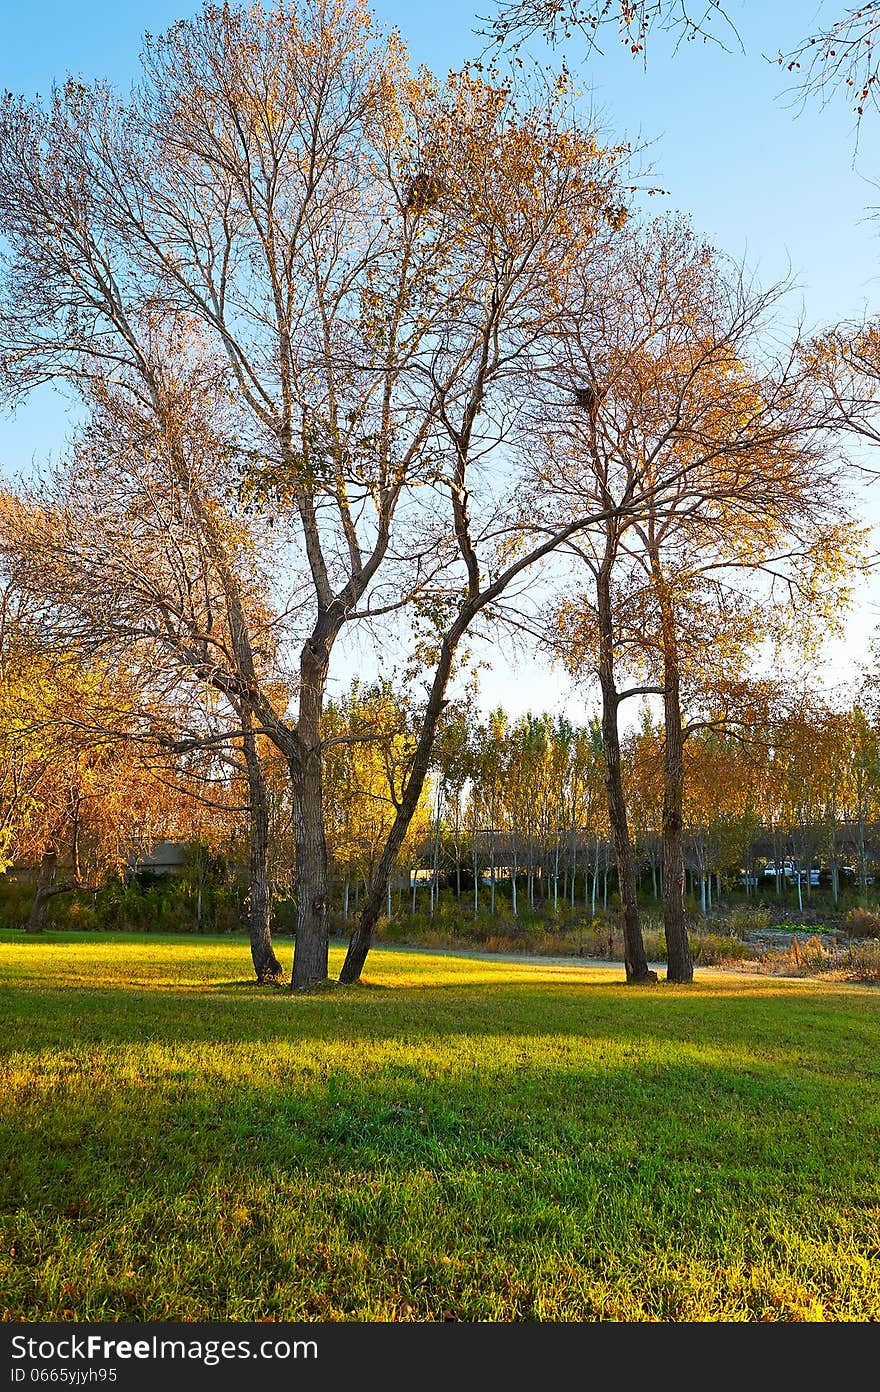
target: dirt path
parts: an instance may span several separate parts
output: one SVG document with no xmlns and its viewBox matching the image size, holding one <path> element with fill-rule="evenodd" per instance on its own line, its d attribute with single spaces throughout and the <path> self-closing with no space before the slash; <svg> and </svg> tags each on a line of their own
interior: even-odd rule
<svg viewBox="0 0 880 1392">
<path fill-rule="evenodd" d="M 531 954 L 488 952 L 477 949 L 426 947 L 385 942 L 373 945 L 370 953 L 386 951 L 502 962 L 531 965 L 569 968 L 573 970 L 597 968 L 615 969 L 620 972 L 621 983 L 625 980 L 623 962 L 606 959 L 596 959 L 588 957 L 550 956 Z M 742 965 L 730 967 L 695 965 L 693 979 L 710 976 L 739 976 L 758 977 L 765 980 L 783 980 L 798 981 L 821 980 L 822 976 L 816 977 L 782 973 L 763 973 L 751 968 L 747 960 Z M 649 962 L 650 968 L 658 973 L 658 980 L 665 981 L 666 962 Z M 880 991 L 880 986 L 870 981 L 838 982 Z"/>
<path fill-rule="evenodd" d="M 624 965 L 622 961 L 585 957 L 559 956 L 481 951 L 477 949 L 428 947 L 383 942 L 375 944 L 370 949 L 371 953 L 388 951 L 481 960 L 489 962 L 496 961 L 526 965 L 563 966 L 574 969 L 593 968 L 617 969 L 624 975 Z M 735 969 L 710 966 L 695 966 L 695 974 L 746 974 Z M 666 962 L 650 962 L 649 966 L 662 980 L 666 967 Z"/>
</svg>

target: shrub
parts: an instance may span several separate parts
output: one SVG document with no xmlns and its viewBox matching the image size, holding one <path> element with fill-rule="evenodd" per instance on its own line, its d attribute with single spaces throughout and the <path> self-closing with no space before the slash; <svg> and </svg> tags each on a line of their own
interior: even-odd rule
<svg viewBox="0 0 880 1392">
<path fill-rule="evenodd" d="M 697 965 L 721 965 L 728 962 L 751 960 L 753 956 L 752 950 L 735 935 L 709 934 L 691 935 L 690 941 L 692 958 Z"/>
<path fill-rule="evenodd" d="M 880 985 L 880 940 L 875 939 L 852 944 L 844 953 L 839 955 L 830 974 L 833 979 Z"/>
<path fill-rule="evenodd" d="M 738 905 L 731 908 L 726 915 L 726 925 L 731 933 L 741 936 L 746 933 L 764 930 L 771 926 L 772 916 L 770 908 L 762 904 L 753 905 Z"/>
<path fill-rule="evenodd" d="M 803 942 L 795 935 L 787 948 L 769 950 L 758 959 L 756 968 L 761 974 L 803 977 L 816 976 L 834 968 L 840 957 L 840 952 L 832 947 L 825 946 L 816 935 Z"/>
<path fill-rule="evenodd" d="M 860 906 L 850 909 L 845 917 L 846 927 L 851 936 L 861 938 L 875 938 L 880 937 L 880 910 Z"/>
<path fill-rule="evenodd" d="M 667 952 L 665 934 L 662 928 L 653 928 L 647 923 L 643 929 L 643 938 L 646 956 L 649 961 L 665 962 L 667 958 Z M 623 945 L 621 940 L 621 959 L 624 955 Z"/>
<path fill-rule="evenodd" d="M 805 942 L 800 942 L 795 938 L 787 950 L 768 952 L 755 963 L 755 969 L 762 974 L 807 977 L 825 977 L 831 980 L 880 985 L 880 939 L 862 940 L 852 943 L 848 947 L 835 949 L 824 946 L 816 936 Z"/>
<path fill-rule="evenodd" d="M 93 903 L 85 901 L 81 898 L 74 898 L 65 904 L 61 904 L 56 900 L 59 907 L 59 915 L 63 920 L 63 927 L 79 931 L 93 931 L 99 929 L 99 914 Z"/>
<path fill-rule="evenodd" d="M 297 906 L 295 898 L 279 898 L 273 900 L 271 910 L 271 932 L 283 935 L 295 935 L 297 916 Z M 331 916 L 331 931 L 335 931 L 337 935 L 342 935 L 346 927 L 342 920 L 342 915 Z M 349 932 L 354 928 L 354 920 L 350 920 L 348 927 Z"/>
<path fill-rule="evenodd" d="M 107 931 L 123 930 L 146 931 L 151 925 L 150 918 L 151 914 L 149 902 L 145 893 L 136 879 L 129 881 L 117 878 L 110 881 L 98 895 L 95 906 L 97 921 L 96 926 Z"/>
<path fill-rule="evenodd" d="M 34 887 L 33 883 L 3 874 L 0 878 L 0 929 L 20 929 L 25 926 L 34 896 Z"/>
</svg>

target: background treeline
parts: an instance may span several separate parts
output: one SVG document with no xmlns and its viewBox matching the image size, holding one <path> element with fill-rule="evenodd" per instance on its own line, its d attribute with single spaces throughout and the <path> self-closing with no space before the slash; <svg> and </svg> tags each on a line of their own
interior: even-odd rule
<svg viewBox="0 0 880 1392">
<path fill-rule="evenodd" d="M 388 885 L 381 934 L 539 945 L 549 935 L 575 935 L 561 950 L 608 950 L 620 906 L 618 874 L 609 833 L 601 724 L 597 714 L 582 727 L 547 713 L 511 718 L 500 708 L 485 717 L 453 706 L 445 713 L 420 807 Z M 4 803 L 6 866 L 0 908 L 6 926 L 31 926 L 50 841 L 53 877 L 44 905 L 50 923 L 72 927 L 172 931 L 240 931 L 249 923 L 250 813 L 244 759 L 170 754 L 164 766 L 137 763 L 83 736 L 79 741 L 37 734 L 35 720 L 8 761 Z M 874 871 L 880 852 L 880 732 L 868 702 L 841 710 L 804 702 L 761 727 L 696 731 L 687 742 L 684 846 L 691 927 L 710 916 L 715 933 L 746 927 L 784 918 L 845 924 L 851 933 L 873 933 Z M 371 880 L 405 776 L 417 713 L 388 687 L 354 683 L 343 700 L 328 703 L 325 713 L 327 834 L 331 857 L 331 924 L 336 933 L 347 932 Z M 650 917 L 662 898 L 661 844 L 663 731 L 646 707 L 638 724 L 621 734 L 624 779 L 641 902 Z M 270 742 L 255 740 L 266 799 L 265 873 L 274 932 L 293 933 L 296 919 L 294 828 L 287 782 Z M 150 852 L 165 839 L 177 844 L 180 863 L 168 874 L 157 873 Z M 53 715 L 62 693 L 56 682 Z"/>
</svg>

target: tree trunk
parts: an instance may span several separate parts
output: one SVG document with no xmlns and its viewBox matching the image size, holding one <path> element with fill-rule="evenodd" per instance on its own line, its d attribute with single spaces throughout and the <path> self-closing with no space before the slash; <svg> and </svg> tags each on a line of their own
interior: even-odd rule
<svg viewBox="0 0 880 1392">
<path fill-rule="evenodd" d="M 306 751 L 301 765 L 295 765 L 292 772 L 296 858 L 297 902 L 297 921 L 291 989 L 306 989 L 327 979 L 329 954 L 328 931 L 328 867 L 323 825 L 322 787 L 320 757 L 315 751 Z"/>
<path fill-rule="evenodd" d="M 479 911 L 479 890 L 478 857 L 476 816 L 474 812 L 473 829 L 473 877 L 474 881 L 473 890 L 473 916 L 476 921 Z"/>
<path fill-rule="evenodd" d="M 599 839 L 597 835 L 595 839 L 593 856 L 592 873 L 591 908 L 593 918 L 595 919 L 597 906 L 599 867 Z M 585 878 L 585 896 L 586 894 L 586 876 Z"/>
<path fill-rule="evenodd" d="M 438 783 L 436 807 L 435 835 L 434 840 L 432 870 L 431 914 L 432 918 L 435 912 L 439 912 L 439 858 L 441 823 L 442 791 L 442 785 Z"/>
<path fill-rule="evenodd" d="M 675 621 L 671 598 L 656 553 L 652 558 L 654 579 L 660 608 L 664 666 L 664 746 L 662 827 L 663 837 L 663 911 L 667 953 L 667 980 L 681 984 L 693 981 L 693 964 L 690 951 L 684 909 L 683 787 L 684 775 L 684 737 L 680 698 L 680 681 Z"/>
<path fill-rule="evenodd" d="M 456 827 L 456 835 L 455 846 L 456 862 L 455 866 L 456 874 L 456 899 L 459 906 L 461 902 L 462 889 L 461 884 L 461 842 L 458 827 Z"/>
<path fill-rule="evenodd" d="M 243 748 L 248 780 L 249 814 L 249 909 L 248 913 L 251 955 L 257 980 L 260 984 L 277 983 L 283 977 L 283 966 L 275 954 L 271 940 L 270 921 L 270 900 L 267 869 L 269 834 L 269 814 L 267 790 L 260 761 L 250 713 L 242 713 Z"/>
<path fill-rule="evenodd" d="M 43 854 L 36 882 L 34 898 L 26 925 L 26 932 L 37 933 L 44 931 L 48 905 L 54 894 L 53 888 L 57 869 L 57 849 L 48 847 Z"/>
<path fill-rule="evenodd" d="M 611 835 L 617 865 L 623 933 L 626 978 L 628 983 L 639 984 L 657 980 L 656 973 L 649 970 L 644 945 L 637 899 L 636 875 L 622 779 L 618 721 L 619 698 L 614 679 L 613 625 L 610 583 L 612 554 L 610 538 L 605 559 L 597 574 L 597 610 L 600 640 L 599 675 L 602 703 L 601 721 L 605 786 Z M 596 878 L 598 874 L 598 844 L 597 840 L 597 862 L 594 872 L 593 894 L 595 911 Z"/>
<path fill-rule="evenodd" d="M 858 826 L 859 881 L 862 894 L 866 891 L 867 885 L 866 864 L 865 829 L 866 811 L 860 797 L 859 805 Z"/>
<path fill-rule="evenodd" d="M 467 627 L 469 616 L 463 612 L 443 642 L 410 772 L 390 831 L 372 878 L 358 924 L 351 938 L 339 979 L 342 984 L 350 984 L 359 980 L 371 944 L 373 932 L 380 913 L 385 884 L 395 862 L 418 804 L 428 769 L 438 722 L 446 703 L 445 692 L 458 642 Z"/>
<path fill-rule="evenodd" d="M 327 980 L 329 955 L 328 898 L 328 858 L 324 831 L 320 719 L 328 662 L 327 646 L 319 637 L 313 636 L 304 645 L 300 669 L 301 680 L 298 723 L 289 761 L 293 796 L 297 890 L 297 922 L 291 989 L 306 989 Z"/>
<path fill-rule="evenodd" d="M 839 901 L 839 874 L 837 848 L 837 781 L 835 777 L 832 782 L 832 790 L 830 807 L 826 809 L 826 814 L 829 824 L 829 864 L 831 883 L 832 900 L 836 909 Z"/>
<path fill-rule="evenodd" d="M 495 836 L 497 800 L 494 776 L 491 786 L 489 812 L 489 829 L 490 889 L 490 913 L 494 918 L 496 911 L 496 853 Z"/>
</svg>

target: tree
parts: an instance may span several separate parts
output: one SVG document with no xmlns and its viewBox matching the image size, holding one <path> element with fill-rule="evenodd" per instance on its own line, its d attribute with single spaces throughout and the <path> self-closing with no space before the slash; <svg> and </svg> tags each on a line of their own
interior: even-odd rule
<svg viewBox="0 0 880 1392">
<path fill-rule="evenodd" d="M 590 676 L 597 675 L 601 696 L 601 742 L 608 816 L 617 867 L 623 928 L 626 981 L 635 984 L 656 981 L 656 973 L 649 969 L 643 941 L 638 902 L 635 861 L 627 811 L 627 798 L 623 775 L 618 712 L 623 701 L 646 690 L 641 685 L 622 690 L 618 688 L 616 668 L 617 640 L 612 578 L 622 534 L 631 520 L 625 513 L 611 514 L 604 525 L 604 545 L 593 555 L 586 549 L 579 550 L 593 578 L 595 598 L 562 601 L 551 643 L 571 671 L 579 674 L 587 661 Z M 600 462 L 600 487 L 607 498 L 611 481 Z M 595 430 L 595 411 L 590 412 L 590 436 Z M 592 457 L 599 462 L 597 450 Z"/>
<path fill-rule="evenodd" d="M 322 711 L 332 652 L 343 626 L 395 610 L 436 573 L 430 689 L 412 769 L 342 975 L 348 981 L 359 976 L 388 879 L 419 802 L 434 734 L 462 637 L 517 576 L 555 549 L 561 535 L 512 560 L 505 557 L 489 499 L 474 535 L 474 467 L 507 430 L 543 337 L 550 333 L 572 257 L 584 259 L 617 223 L 623 150 L 603 150 L 593 131 L 568 118 L 564 91 L 545 92 L 521 112 L 509 87 L 464 72 L 442 87 L 426 72 L 411 77 L 399 38 L 378 36 L 362 2 L 307 0 L 301 8 L 241 9 L 211 4 L 145 46 L 143 83 L 124 105 L 102 84 L 65 83 L 45 110 L 7 95 L 0 116 L 0 228 L 11 249 L 4 287 L 0 347 L 8 396 L 22 395 L 42 380 L 61 380 L 124 417 L 134 411 L 188 499 L 203 559 L 220 583 L 227 641 L 219 644 L 200 626 L 193 645 L 166 642 L 231 701 L 244 702 L 288 763 L 294 809 L 298 896 L 293 987 L 309 986 L 327 974 L 328 859 L 323 824 Z M 258 645 L 228 552 L 224 518 L 191 489 L 194 470 L 217 460 L 194 381 L 212 382 L 211 401 L 226 397 L 247 496 L 265 521 L 276 516 L 292 542 L 289 557 L 301 603 L 285 637 L 296 652 L 296 711 L 279 707 L 265 683 Z M 483 576 L 477 548 L 486 542 L 492 574 Z M 440 499 L 449 513 L 436 525 Z"/>
<path fill-rule="evenodd" d="M 619 239 L 620 259 L 608 270 L 606 299 L 592 302 L 567 326 L 553 380 L 558 400 L 543 433 L 545 452 L 535 475 L 535 496 L 545 493 L 555 508 L 583 505 L 584 497 L 618 501 L 600 548 L 579 544 L 576 558 L 592 575 L 593 592 L 562 603 L 562 637 L 575 644 L 569 661 L 590 660 L 601 680 L 606 755 L 615 763 L 614 731 L 619 700 L 612 664 L 619 655 L 640 680 L 628 692 L 662 695 L 664 718 L 663 893 L 669 980 L 689 981 L 693 976 L 684 915 L 684 743 L 691 729 L 730 722 L 737 701 L 750 695 L 743 668 L 750 650 L 766 636 L 761 602 L 748 586 L 759 575 L 767 582 L 763 602 L 775 608 L 784 594 L 794 598 L 804 632 L 835 617 L 861 534 L 844 509 L 843 471 L 829 449 L 828 418 L 816 399 L 813 376 L 801 363 L 799 344 L 774 356 L 763 347 L 763 326 L 781 291 L 757 292 L 679 219 Z M 625 865 L 631 858 L 621 797 L 612 816 Z M 644 501 L 630 510 L 621 504 L 637 493 Z M 589 391 L 588 410 L 580 404 L 582 392 Z"/>
<path fill-rule="evenodd" d="M 713 42 L 725 49 L 730 43 L 742 49 L 742 41 L 733 20 L 720 0 L 705 0 L 694 8 L 685 0 L 497 0 L 497 14 L 487 33 L 496 45 L 510 45 L 515 52 L 532 37 L 542 38 L 553 46 L 569 42 L 576 32 L 585 42 L 589 53 L 598 52 L 602 36 L 615 28 L 618 41 L 634 55 L 646 59 L 650 33 L 665 32 L 674 37 L 676 50 L 682 42 Z M 804 100 L 817 96 L 823 105 L 841 92 L 848 97 L 860 122 L 868 105 L 877 105 L 880 70 L 876 37 L 880 28 L 880 0 L 867 0 L 799 39 L 789 51 L 778 54 L 777 62 L 794 80 L 794 87 Z M 812 23 L 820 19 L 817 10 Z"/>
<path fill-rule="evenodd" d="M 125 872 L 135 851 L 152 839 L 182 829 L 188 822 L 189 801 L 168 760 L 137 756 L 123 734 L 138 723 L 131 698 L 136 688 L 124 672 L 96 664 L 86 667 L 74 657 L 40 649 L 23 623 L 6 621 L 0 661 L 0 869 L 19 864 L 38 867 L 27 932 L 42 932 L 51 899 L 78 889 L 98 890 L 108 874 Z"/>
<path fill-rule="evenodd" d="M 604 33 L 616 28 L 617 38 L 633 55 L 644 54 L 651 30 L 665 31 L 675 36 L 676 42 L 700 40 L 723 43 L 723 38 L 740 40 L 735 27 L 718 0 L 706 0 L 694 10 L 686 0 L 497 0 L 498 15 L 488 32 L 498 44 L 511 43 L 516 49 L 533 36 L 543 37 L 552 45 L 570 40 L 576 31 L 584 38 L 590 50 L 599 50 L 599 43 Z"/>
<path fill-rule="evenodd" d="M 878 106 L 878 79 L 880 72 L 876 40 L 880 27 L 880 3 L 876 0 L 867 1 L 843 13 L 839 18 L 803 39 L 788 53 L 779 55 L 777 61 L 794 78 L 796 88 L 805 99 L 818 96 L 823 106 L 833 97 L 841 93 L 849 99 L 859 123 L 869 105 Z"/>
<path fill-rule="evenodd" d="M 709 727 L 693 731 L 687 742 L 685 754 L 684 801 L 684 821 L 695 869 L 699 870 L 702 913 L 706 913 L 712 902 L 712 878 L 714 873 L 719 900 L 722 883 L 722 872 L 729 872 L 737 880 L 748 851 L 760 828 L 755 795 L 755 738 L 767 737 L 767 723 L 760 718 L 766 703 L 756 701 L 753 713 L 755 726 L 749 730 L 744 724 L 744 711 L 734 729 Z"/>
<path fill-rule="evenodd" d="M 328 702 L 324 709 L 323 734 L 326 789 L 326 816 L 328 847 L 336 873 L 344 882 L 344 918 L 348 919 L 349 893 L 352 878 L 367 891 L 397 809 L 413 751 L 413 713 L 409 702 L 386 681 L 368 685 L 355 680 L 342 700 Z M 424 795 L 402 846 L 399 865 L 409 866 L 428 834 L 429 813 Z M 391 881 L 386 887 L 386 907 L 390 917 Z"/>
<path fill-rule="evenodd" d="M 465 828 L 465 788 L 473 772 L 471 730 L 468 708 L 459 705 L 451 705 L 447 708 L 436 739 L 434 757 L 436 778 L 447 810 L 447 827 L 451 835 L 455 870 L 456 899 L 460 904 L 462 892 L 462 853 Z"/>
<path fill-rule="evenodd" d="M 192 358 L 176 364 L 179 380 L 162 405 L 160 430 L 156 414 L 124 391 L 94 381 L 89 394 L 90 415 L 65 466 L 48 479 L 5 499 L 0 526 L 0 545 L 14 569 L 19 591 L 27 596 L 35 628 L 50 650 L 76 654 L 85 665 L 99 659 L 106 669 L 131 673 L 136 687 L 130 728 L 102 725 L 94 709 L 95 734 L 119 738 L 168 758 L 203 751 L 217 763 L 225 746 L 238 748 L 247 777 L 250 850 L 249 914 L 252 957 L 258 980 L 277 980 L 282 970 L 271 944 L 267 875 L 268 811 L 251 704 L 246 692 L 217 676 L 233 646 L 233 625 L 246 620 L 268 683 L 284 686 L 271 662 L 276 643 L 264 572 L 242 508 L 236 505 L 213 376 Z M 199 794 L 205 759 L 196 760 L 188 785 Z M 230 777 L 230 770 L 213 767 L 208 777 Z"/>
</svg>

